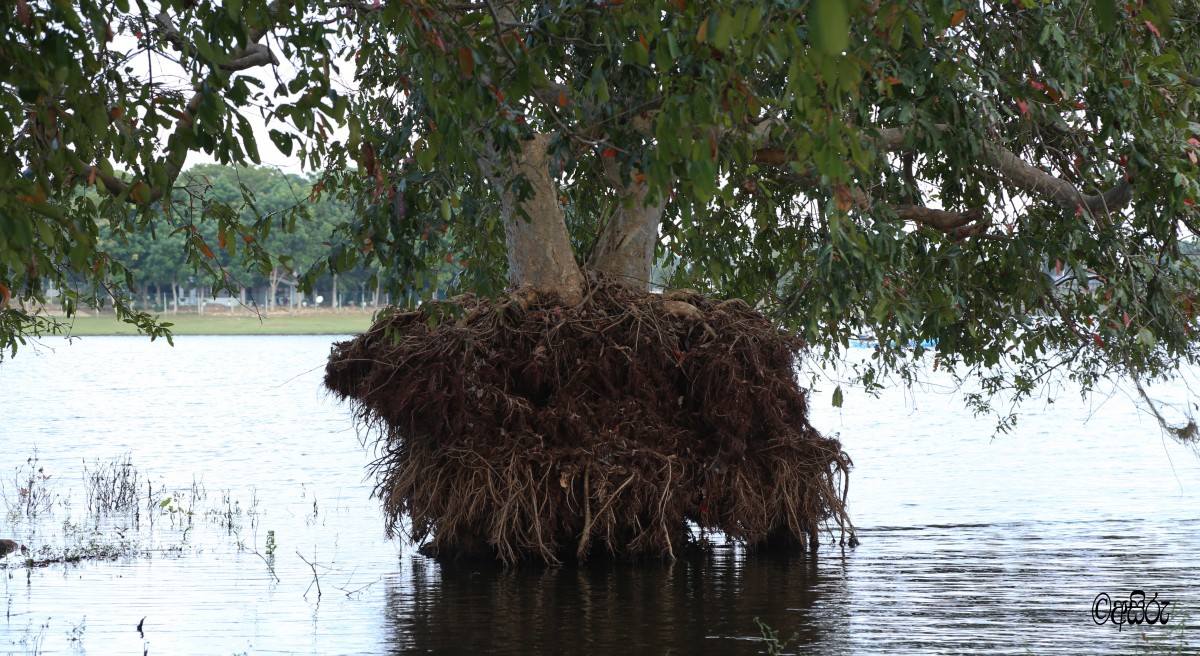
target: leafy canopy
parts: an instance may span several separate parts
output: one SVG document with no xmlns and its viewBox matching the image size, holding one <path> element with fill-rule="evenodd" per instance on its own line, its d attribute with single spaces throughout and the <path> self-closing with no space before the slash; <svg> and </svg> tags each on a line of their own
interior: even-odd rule
<svg viewBox="0 0 1200 656">
<path fill-rule="evenodd" d="M 377 264 L 397 289 L 449 265 L 462 268 L 461 286 L 492 294 L 505 286 L 505 244 L 497 191 L 484 179 L 491 152 L 508 158 L 535 133 L 551 133 L 554 171 L 577 255 L 583 260 L 620 200 L 606 168 L 650 185 L 652 200 L 666 200 L 658 256 L 671 286 L 689 286 L 757 302 L 833 360 L 856 334 L 872 334 L 879 345 L 858 378 L 871 389 L 890 371 L 909 379 L 927 348 L 935 349 L 937 365 L 984 382 L 971 401 L 982 411 L 1002 388 L 1026 397 L 1059 371 L 1090 387 L 1107 376 L 1166 377 L 1197 358 L 1195 295 L 1200 278 L 1192 258 L 1199 168 L 1200 4 L 1194 0 L 1059 2 L 733 1 L 379 2 L 242 0 L 218 6 L 165 1 L 160 15 L 141 3 L 25 4 L 0 16 L 4 152 L 0 167 L 0 211 L 14 218 L 0 245 L 0 283 L 34 298 L 40 280 L 84 282 L 79 301 L 92 302 L 121 270 L 95 244 L 100 231 L 130 231 L 161 205 L 154 222 L 169 230 L 189 225 L 168 210 L 177 201 L 182 154 L 199 149 L 227 162 L 255 161 L 257 148 L 242 114 L 262 105 L 276 146 L 324 172 L 319 191 L 357 199 L 358 212 L 338 229 L 328 258 L 313 273 Z M 145 49 L 178 58 L 191 78 L 182 92 L 124 68 Z M 9 308 L 0 327 L 0 347 L 39 327 L 34 318 Z M 296 75 L 265 86 L 243 72 L 287 59 Z M 255 236 L 270 224 L 208 216 L 226 231 Z M 338 92 L 329 80 L 337 66 L 353 70 L 354 93 Z M 111 49 L 110 33 L 135 36 L 135 51 Z M 205 266 L 204 243 L 194 239 L 188 251 L 194 265 Z M 243 250 L 251 266 L 270 260 L 254 243 Z M 151 318 L 128 315 L 154 331 Z M 89 184 L 106 193 L 79 194 Z"/>
</svg>

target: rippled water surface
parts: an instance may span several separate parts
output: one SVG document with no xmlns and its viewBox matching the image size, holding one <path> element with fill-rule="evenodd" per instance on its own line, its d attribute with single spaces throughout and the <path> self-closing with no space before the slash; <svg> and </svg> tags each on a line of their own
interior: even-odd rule
<svg viewBox="0 0 1200 656">
<path fill-rule="evenodd" d="M 1169 440 L 1123 396 L 1088 406 L 1066 391 L 1053 406 L 1028 406 L 1016 433 L 992 439 L 991 424 L 971 417 L 954 398 L 928 392 L 889 392 L 879 400 L 850 396 L 843 411 L 828 407 L 826 389 L 813 402 L 816 427 L 839 435 L 856 464 L 850 483 L 851 511 L 863 543 L 856 549 L 823 548 L 818 555 L 751 554 L 723 545 L 705 557 L 665 564 L 503 569 L 476 565 L 442 566 L 382 537 L 382 518 L 365 474 L 372 453 L 360 445 L 347 410 L 326 397 L 319 384 L 330 337 L 180 337 L 173 347 L 139 338 L 94 338 L 27 349 L 0 365 L 0 534 L 28 544 L 39 562 L 71 554 L 116 553 L 116 558 L 25 564 L 14 555 L 0 561 L 0 654 L 380 654 L 384 653 L 605 654 L 767 653 L 756 618 L 776 630 L 790 653 L 1119 653 L 1200 650 L 1200 551 L 1200 458 Z M 1171 603 L 1169 626 L 1117 628 L 1093 623 L 1090 607 L 1098 592 L 1126 598 L 1136 588 Z M 137 510 L 98 516 L 89 511 L 86 477 L 127 456 L 139 476 Z M 45 504 L 28 517 L 21 493 L 31 474 Z M 1151 393 L 1169 401 L 1179 390 L 1166 386 Z"/>
</svg>

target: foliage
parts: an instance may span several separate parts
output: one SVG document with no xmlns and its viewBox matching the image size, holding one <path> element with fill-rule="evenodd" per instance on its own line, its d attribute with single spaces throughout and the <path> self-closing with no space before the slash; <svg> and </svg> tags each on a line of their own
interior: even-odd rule
<svg viewBox="0 0 1200 656">
<path fill-rule="evenodd" d="M 669 197 L 658 255 L 684 262 L 668 282 L 758 302 L 834 361 L 857 335 L 871 335 L 876 344 L 871 361 L 855 371 L 857 381 L 875 390 L 889 372 L 911 381 L 933 342 L 938 366 L 981 382 L 968 401 L 981 412 L 1001 390 L 1025 399 L 1062 371 L 1089 389 L 1102 377 L 1165 377 L 1196 358 L 1195 292 L 1200 279 L 1186 241 L 1197 231 L 1200 42 L 1195 41 L 1200 2 L 1156 0 L 1138 4 L 1019 2 L 671 2 L 576 2 L 425 9 L 398 3 L 358 16 L 358 110 L 350 115 L 351 147 L 367 176 L 368 209 L 342 232 L 393 267 L 423 260 L 411 237 L 446 230 L 467 262 L 469 283 L 485 291 L 504 284 L 497 192 L 484 181 L 491 147 L 505 154 L 535 131 L 558 134 L 552 147 L 569 227 L 582 259 L 619 200 L 604 171 L 606 162 L 618 162 L 624 179 L 646 180 L 653 195 Z M 1014 418 L 997 408 L 1003 430 Z"/>
<path fill-rule="evenodd" d="M 0 244 L 0 316 L 0 353 L 15 351 L 27 335 L 59 329 L 56 320 L 32 312 L 50 287 L 60 289 L 68 316 L 79 307 L 112 302 L 119 316 L 155 338 L 169 333 L 149 315 L 131 307 L 129 293 L 136 285 L 126 264 L 110 256 L 109 247 L 143 235 L 178 238 L 184 263 L 208 275 L 214 289 L 231 284 L 215 258 L 219 247 L 251 268 L 270 268 L 271 258 L 259 243 L 271 230 L 267 217 L 246 218 L 179 179 L 189 151 L 202 151 L 222 163 L 258 161 L 257 145 L 243 110 L 274 97 L 268 115 L 289 118 L 297 134 L 314 136 L 330 131 L 348 106 L 322 76 L 301 75 L 266 92 L 263 81 L 235 73 L 278 60 L 260 41 L 269 30 L 277 46 L 304 71 L 318 71 L 328 64 L 324 25 L 292 11 L 287 3 L 231 2 L 220 5 L 182 0 L 161 2 L 157 14 L 143 2 L 32 3 L 20 0 L 0 13 L 0 215 L 5 219 Z M 182 84 L 160 73 L 165 62 L 181 71 Z M 279 144 L 291 143 L 291 137 L 271 133 Z M 80 193 L 91 186 L 99 193 Z M 253 195 L 243 188 L 247 203 Z"/>
<path fill-rule="evenodd" d="M 872 361 L 855 373 L 872 390 L 891 372 L 909 381 L 932 342 L 937 365 L 983 383 L 970 401 L 982 412 L 1002 389 L 1024 398 L 1062 371 L 1089 388 L 1105 376 L 1166 377 L 1197 358 L 1195 295 L 1200 279 L 1187 242 L 1197 231 L 1200 76 L 1198 0 L 1117 2 L 781 0 L 769 3 L 682 0 L 446 3 L 246 0 L 215 4 L 165 1 L 161 18 L 139 3 L 19 3 L 0 17 L 0 114 L 7 123 L 0 163 L 0 208 L 13 226 L 0 237 L 0 284 L 36 299 L 40 280 L 88 282 L 68 303 L 92 303 L 131 286 L 124 267 L 107 256 L 100 233 L 181 236 L 186 259 L 224 285 L 225 271 L 200 224 L 209 223 L 240 263 L 261 269 L 272 262 L 263 242 L 272 222 L 211 206 L 197 218 L 178 209 L 199 200 L 176 185 L 185 152 L 199 149 L 224 162 L 256 161 L 254 138 L 239 111 L 263 104 L 275 145 L 323 173 L 313 193 L 357 203 L 306 280 L 366 263 L 383 273 L 394 292 L 462 267 L 455 285 L 489 295 L 505 287 L 504 230 L 486 168 L 505 167 L 533 133 L 550 133 L 561 198 L 578 257 L 584 260 L 619 199 L 606 169 L 615 164 L 623 181 L 646 181 L 652 199 L 667 199 L 658 256 L 681 263 L 668 282 L 758 303 L 833 361 L 859 333 L 877 341 Z M 149 51 L 171 54 L 186 71 L 187 93 L 124 68 Z M 10 348 L 44 321 L 13 308 L 0 314 L 0 347 Z M 296 74 L 271 85 L 239 73 L 283 57 Z M 353 68 L 354 95 L 337 92 L 331 71 L 344 63 Z M 119 305 L 122 316 L 159 335 L 149 318 Z M 135 48 L 113 48 L 110 35 L 131 35 Z M 104 194 L 79 194 L 90 183 Z"/>
</svg>

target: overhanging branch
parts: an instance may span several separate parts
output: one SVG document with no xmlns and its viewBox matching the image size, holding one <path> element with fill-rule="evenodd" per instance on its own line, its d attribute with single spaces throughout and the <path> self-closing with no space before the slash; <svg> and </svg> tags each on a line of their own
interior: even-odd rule
<svg viewBox="0 0 1200 656">
<path fill-rule="evenodd" d="M 1027 193 L 1050 201 L 1068 210 L 1082 209 L 1096 216 L 1103 216 L 1124 209 L 1132 200 L 1132 187 L 1128 179 L 1124 179 L 1107 191 L 1091 195 L 1085 194 L 1069 182 L 1031 165 L 1001 145 L 987 140 L 984 144 L 983 155 L 986 163 L 995 168 L 1006 180 Z M 906 143 L 910 130 L 899 128 L 880 129 L 877 144 L 880 148 L 892 152 L 902 152 L 909 149 Z M 949 126 L 937 125 L 938 130 L 948 130 Z"/>
<path fill-rule="evenodd" d="M 96 176 L 108 192 L 116 196 L 124 196 L 130 202 L 137 204 L 154 202 L 162 198 L 176 181 L 182 170 L 189 149 L 181 144 L 187 143 L 181 137 L 183 130 L 192 130 L 203 96 L 202 92 L 198 88 L 178 116 L 174 131 L 167 141 L 168 146 L 164 157 L 167 179 L 163 185 L 149 188 L 140 193 L 130 193 L 130 189 L 139 182 L 130 183 L 104 171 L 99 165 L 94 168 Z M 275 55 L 266 45 L 259 43 L 268 33 L 268 29 L 258 28 L 250 32 L 246 45 L 233 53 L 225 63 L 218 66 L 222 74 L 229 74 L 259 66 L 280 64 Z M 187 54 L 189 47 L 165 12 L 160 12 L 154 19 L 164 39 L 182 52 Z M 279 8 L 279 2 L 274 2 L 267 8 L 272 17 Z"/>
</svg>

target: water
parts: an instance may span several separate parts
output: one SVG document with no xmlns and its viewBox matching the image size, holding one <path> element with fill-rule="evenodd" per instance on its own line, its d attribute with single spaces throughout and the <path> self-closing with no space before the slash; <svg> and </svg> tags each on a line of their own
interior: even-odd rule
<svg viewBox="0 0 1200 656">
<path fill-rule="evenodd" d="M 382 518 L 364 475 L 372 453 L 360 445 L 347 412 L 319 388 L 330 337 L 180 337 L 174 347 L 137 338 L 90 338 L 71 344 L 49 342 L 0 365 L 0 492 L 11 507 L 34 453 L 54 503 L 34 520 L 10 513 L 0 518 L 0 537 L 15 537 L 47 556 L 94 545 L 125 545 L 119 558 L 25 568 L 15 556 L 0 562 L 4 617 L 0 618 L 0 654 L 185 654 L 580 653 L 713 654 L 767 653 L 756 618 L 776 630 L 790 653 L 1129 653 L 1163 641 L 1200 651 L 1195 627 L 1200 606 L 1200 557 L 1193 543 L 1200 530 L 1200 458 L 1171 442 L 1123 397 L 1088 406 L 1066 392 L 1054 406 L 1029 406 L 1016 434 L 991 440 L 991 424 L 971 418 L 955 400 L 929 392 L 891 391 L 878 400 L 849 396 L 844 412 L 827 406 L 828 389 L 814 397 L 814 422 L 822 431 L 839 433 L 856 466 L 850 483 L 851 511 L 863 544 L 853 551 L 824 547 L 818 555 L 752 555 L 724 545 L 706 557 L 667 564 L 500 568 L 478 565 L 441 566 L 382 536 Z M 83 473 L 127 454 L 141 476 L 139 513 L 89 521 Z M 1091 620 L 1092 600 L 1101 592 L 1125 598 L 1136 588 L 1170 603 L 1170 626 L 1114 628 Z M 1171 400 L 1183 390 L 1165 386 L 1152 394 Z M 267 556 L 268 531 L 276 540 L 273 558 Z"/>
</svg>

